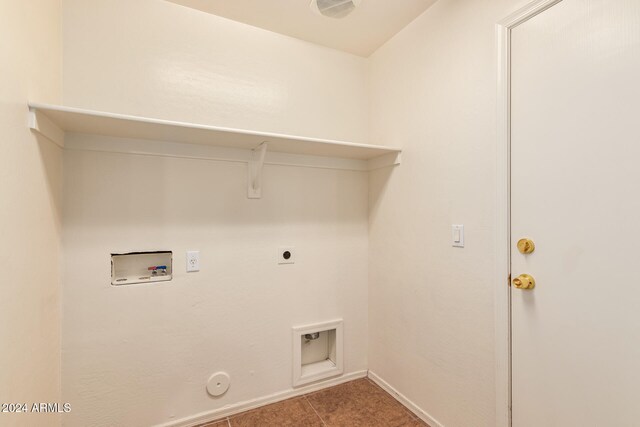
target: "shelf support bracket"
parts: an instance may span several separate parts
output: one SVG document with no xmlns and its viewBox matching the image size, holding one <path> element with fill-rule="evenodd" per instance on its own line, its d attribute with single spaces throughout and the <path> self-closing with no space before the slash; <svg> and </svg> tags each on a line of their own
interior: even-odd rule
<svg viewBox="0 0 640 427">
<path fill-rule="evenodd" d="M 32 108 L 30 108 L 28 115 L 28 127 L 34 131 L 42 135 L 62 148 L 64 147 L 65 132 L 61 129 L 44 114 Z"/>
<path fill-rule="evenodd" d="M 251 159 L 248 163 L 248 192 L 247 197 L 250 199 L 258 199 L 262 197 L 262 174 L 267 148 L 267 143 L 265 141 L 256 148 L 252 150 Z"/>
</svg>

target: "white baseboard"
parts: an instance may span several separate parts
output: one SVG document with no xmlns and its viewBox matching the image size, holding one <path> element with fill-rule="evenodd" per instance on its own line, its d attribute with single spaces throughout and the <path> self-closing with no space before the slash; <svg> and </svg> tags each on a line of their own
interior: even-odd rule
<svg viewBox="0 0 640 427">
<path fill-rule="evenodd" d="M 414 403 L 405 396 L 397 391 L 397 390 L 388 383 L 373 372 L 369 370 L 368 375 L 370 379 L 386 391 L 418 417 L 432 427 L 445 427 L 429 414 Z"/>
<path fill-rule="evenodd" d="M 294 389 L 290 389 L 280 392 L 258 398 L 226 406 L 225 407 L 204 412 L 177 420 L 157 425 L 156 427 L 192 427 L 204 423 L 210 422 L 246 411 L 277 402 L 337 385 L 346 382 L 361 378 L 367 377 L 367 371 L 360 371 L 342 375 L 342 376 L 324 381 L 311 385 Z"/>
</svg>

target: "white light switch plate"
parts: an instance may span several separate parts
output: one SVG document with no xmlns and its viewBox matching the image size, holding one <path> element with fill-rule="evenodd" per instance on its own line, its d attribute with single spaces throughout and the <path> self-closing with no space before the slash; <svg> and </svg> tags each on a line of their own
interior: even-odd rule
<svg viewBox="0 0 640 427">
<path fill-rule="evenodd" d="M 187 251 L 186 256 L 186 271 L 189 272 L 196 272 L 200 271 L 200 255 L 199 251 Z"/>
<path fill-rule="evenodd" d="M 455 247 L 464 247 L 464 225 L 452 225 L 452 246 Z"/>
</svg>

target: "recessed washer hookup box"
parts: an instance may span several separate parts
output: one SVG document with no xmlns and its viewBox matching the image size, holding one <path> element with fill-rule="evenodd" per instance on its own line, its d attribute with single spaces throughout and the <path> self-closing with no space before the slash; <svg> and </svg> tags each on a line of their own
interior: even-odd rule
<svg viewBox="0 0 640 427">
<path fill-rule="evenodd" d="M 134 252 L 118 254 L 111 254 L 111 284 L 115 286 L 144 283 L 161 282 L 172 280 L 172 251 L 155 251 L 151 252 Z"/>
</svg>

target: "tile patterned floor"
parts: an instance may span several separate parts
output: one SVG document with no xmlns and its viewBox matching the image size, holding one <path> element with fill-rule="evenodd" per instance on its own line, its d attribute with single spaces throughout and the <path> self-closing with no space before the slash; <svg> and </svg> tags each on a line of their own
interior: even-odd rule
<svg viewBox="0 0 640 427">
<path fill-rule="evenodd" d="M 201 425 L 201 427 L 364 427 L 430 427 L 369 379 L 364 378 L 259 408 L 232 416 L 222 420 Z"/>
</svg>

